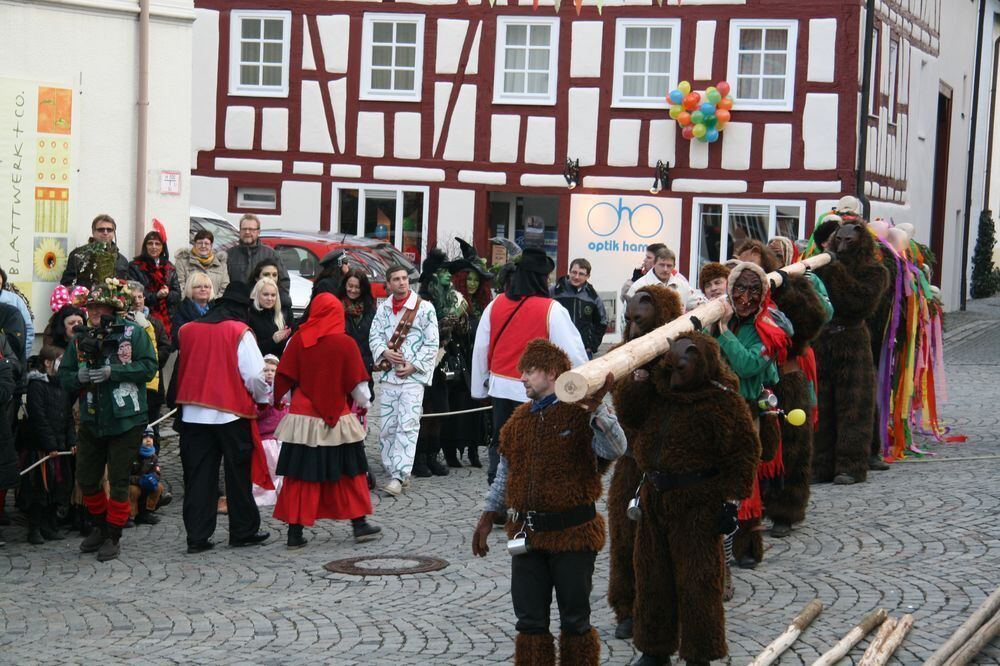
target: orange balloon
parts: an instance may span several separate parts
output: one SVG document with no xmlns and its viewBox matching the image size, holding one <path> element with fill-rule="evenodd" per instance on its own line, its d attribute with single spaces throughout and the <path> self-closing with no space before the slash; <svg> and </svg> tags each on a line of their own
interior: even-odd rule
<svg viewBox="0 0 1000 666">
<path fill-rule="evenodd" d="M 733 107 L 733 100 L 729 96 L 725 98 L 721 99 L 717 105 L 718 109 L 727 110 L 731 110 Z"/>
<path fill-rule="evenodd" d="M 696 108 L 700 105 L 700 96 L 696 93 L 690 93 L 684 97 L 683 103 L 683 107 L 688 110 L 692 110 Z"/>
<path fill-rule="evenodd" d="M 686 111 L 680 113 L 676 119 L 679 124 L 683 127 L 685 127 L 691 124 L 691 114 Z"/>
<path fill-rule="evenodd" d="M 731 113 L 727 110 L 721 108 L 716 110 L 716 114 L 717 121 L 719 125 L 723 125 L 731 120 Z"/>
</svg>

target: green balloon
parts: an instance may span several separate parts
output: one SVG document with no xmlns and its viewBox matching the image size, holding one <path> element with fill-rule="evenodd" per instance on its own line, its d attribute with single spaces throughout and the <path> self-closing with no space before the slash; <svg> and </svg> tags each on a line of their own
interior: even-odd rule
<svg viewBox="0 0 1000 666">
<path fill-rule="evenodd" d="M 718 119 L 715 115 L 704 116 L 702 123 L 708 128 L 715 127 L 717 123 Z"/>
<path fill-rule="evenodd" d="M 722 98 L 721 94 L 714 88 L 709 88 L 706 92 L 706 97 L 709 102 L 713 104 L 717 104 Z"/>
<path fill-rule="evenodd" d="M 704 114 L 699 110 L 691 113 L 691 120 L 692 124 L 697 125 L 701 124 L 704 118 Z"/>
<path fill-rule="evenodd" d="M 693 135 L 697 138 L 701 138 L 704 137 L 707 131 L 705 125 L 701 124 L 695 124 L 692 131 Z"/>
</svg>

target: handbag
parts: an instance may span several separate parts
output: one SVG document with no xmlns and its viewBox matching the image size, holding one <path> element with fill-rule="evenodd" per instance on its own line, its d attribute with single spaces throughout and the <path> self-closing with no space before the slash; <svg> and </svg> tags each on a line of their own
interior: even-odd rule
<svg viewBox="0 0 1000 666">
<path fill-rule="evenodd" d="M 401 347 L 412 326 L 422 299 L 418 296 L 413 308 L 405 308 L 402 316 L 388 343 L 387 348 L 392 351 L 398 351 Z M 383 358 L 375 364 L 374 369 L 381 371 L 387 371 L 392 368 L 392 364 L 387 359 Z"/>
</svg>

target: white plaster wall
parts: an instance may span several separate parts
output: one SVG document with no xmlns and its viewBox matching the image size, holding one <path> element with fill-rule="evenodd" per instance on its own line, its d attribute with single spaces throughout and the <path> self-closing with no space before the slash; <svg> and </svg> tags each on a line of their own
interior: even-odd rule
<svg viewBox="0 0 1000 666">
<path fill-rule="evenodd" d="M 394 117 L 394 128 L 393 133 L 394 139 L 393 154 L 396 158 L 405 159 L 416 159 L 420 157 L 420 149 L 421 137 L 420 133 L 421 123 L 421 113 L 397 112 Z"/>
<path fill-rule="evenodd" d="M 434 122 L 433 151 L 436 153 L 450 97 L 453 84 L 449 82 L 440 82 L 435 82 L 434 91 L 434 103 L 433 112 Z"/>
<path fill-rule="evenodd" d="M 599 77 L 600 73 L 603 38 L 603 23 L 599 21 L 574 21 L 572 25 L 572 36 L 570 70 L 570 77 Z"/>
<path fill-rule="evenodd" d="M 263 150 L 276 151 L 284 151 L 288 149 L 288 109 L 282 108 L 264 108 L 262 112 L 262 129 L 261 146 Z"/>
<path fill-rule="evenodd" d="M 638 162 L 639 140 L 641 128 L 641 120 L 635 119 L 619 119 L 610 120 L 608 153 L 607 160 L 609 166 L 616 166 L 623 167 L 636 166 Z"/>
<path fill-rule="evenodd" d="M 762 160 L 762 167 L 766 169 L 789 169 L 791 162 L 792 130 L 791 124 L 770 123 L 765 125 Z"/>
<path fill-rule="evenodd" d="M 539 117 L 531 116 L 527 120 L 524 163 L 537 164 L 553 164 L 555 160 L 555 117 Z M 515 152 L 518 144 L 514 141 Z"/>
<path fill-rule="evenodd" d="M 648 166 L 655 166 L 658 160 L 671 165 L 676 163 L 676 144 L 677 138 L 676 121 L 669 119 L 650 120 L 648 147 Z"/>
<path fill-rule="evenodd" d="M 224 142 L 227 149 L 237 149 L 248 150 L 252 148 L 255 125 L 255 111 L 253 107 L 247 106 L 229 106 L 226 111 Z"/>
<path fill-rule="evenodd" d="M 357 152 L 358 156 L 379 157 L 384 157 L 384 115 L 380 112 L 360 112 L 357 119 Z"/>
<path fill-rule="evenodd" d="M 334 153 L 334 151 L 322 99 L 319 81 L 302 81 L 301 108 L 300 143 L 300 150 L 306 152 Z"/>
<path fill-rule="evenodd" d="M 461 85 L 452 116 L 443 153 L 444 160 L 471 161 L 474 155 L 476 125 L 475 127 L 477 87 L 471 84 Z"/>
<path fill-rule="evenodd" d="M 309 231 L 316 231 L 320 228 L 321 204 L 321 184 L 314 182 L 286 181 L 282 184 L 281 193 L 281 228 L 290 230 Z"/>
<path fill-rule="evenodd" d="M 600 88 L 574 88 L 569 91 L 569 108 L 568 151 L 570 159 L 579 159 L 580 166 L 589 166 L 596 163 L 596 142 L 598 126 L 598 112 L 600 97 Z"/>
<path fill-rule="evenodd" d="M 750 165 L 750 156 L 753 133 L 753 123 L 729 122 L 722 133 L 722 168 L 733 170 L 747 170 Z"/>
<path fill-rule="evenodd" d="M 835 52 L 837 29 L 837 19 L 811 19 L 809 23 L 809 33 L 807 79 L 813 82 L 834 82 Z"/>
<path fill-rule="evenodd" d="M 472 242 L 474 228 L 475 210 L 475 191 L 470 189 L 462 189 L 440 188 L 438 192 L 438 213 L 436 225 L 437 246 L 450 250 L 448 256 L 453 256 L 457 251 L 457 244 L 454 240 L 455 237 L 460 237 L 467 241 Z"/>
<path fill-rule="evenodd" d="M 693 80 L 711 80 L 713 76 L 713 58 L 715 41 L 716 21 L 698 21 L 696 25 L 696 35 L 693 74 Z"/>
<path fill-rule="evenodd" d="M 191 163 L 196 164 L 197 150 L 214 150 L 216 141 L 217 85 L 219 50 L 219 15 L 215 10 L 196 9 L 192 38 L 192 89 L 190 117 L 199 121 L 191 123 Z"/>
<path fill-rule="evenodd" d="M 435 65 L 435 69 L 438 74 L 453 74 L 457 73 L 462 49 L 469 25 L 469 20 L 447 19 L 438 19 L 437 24 L 437 35 Z"/>
<path fill-rule="evenodd" d="M 138 23 L 133 13 L 119 11 L 112 3 L 97 2 L 95 10 L 59 2 L 45 3 L 0 2 L 0 66 L 5 77 L 63 85 L 74 88 L 73 108 L 72 155 L 76 165 L 75 181 L 70 194 L 69 246 L 82 244 L 88 239 L 91 218 L 105 211 L 118 220 L 118 243 L 129 256 L 137 249 L 135 225 L 135 180 Z M 154 16 L 150 28 L 150 93 L 146 209 L 142 232 L 149 229 L 153 217 L 162 221 L 170 238 L 187 238 L 191 181 L 192 39 L 194 12 L 192 2 L 178 2 L 178 20 Z M 160 195 L 160 170 L 181 171 L 181 195 Z M 35 303 L 35 313 L 45 312 L 47 304 Z M 99 47 L 95 46 L 94 35 L 100 35 Z"/>
<path fill-rule="evenodd" d="M 238 215 L 228 215 L 229 187 L 229 178 L 221 177 L 191 176 L 191 190 L 190 205 L 207 209 L 223 216 L 233 222 L 238 221 Z"/>
<path fill-rule="evenodd" d="M 491 116 L 491 141 L 490 162 L 511 163 L 517 161 L 518 145 L 520 133 L 520 116 L 514 115 L 504 115 L 499 114 Z"/>
<path fill-rule="evenodd" d="M 302 18 L 303 24 L 303 41 L 302 68 L 306 70 L 316 70 L 316 65 L 312 47 L 310 27 L 307 19 L 304 15 Z"/>
<path fill-rule="evenodd" d="M 348 57 L 351 34 L 350 27 L 350 17 L 346 15 L 317 16 L 317 23 L 319 30 L 326 71 L 333 73 L 346 73 L 348 68 Z"/>
<path fill-rule="evenodd" d="M 839 98 L 837 94 L 807 93 L 803 113 L 804 168 L 815 170 L 836 168 L 838 138 L 837 127 Z"/>
</svg>

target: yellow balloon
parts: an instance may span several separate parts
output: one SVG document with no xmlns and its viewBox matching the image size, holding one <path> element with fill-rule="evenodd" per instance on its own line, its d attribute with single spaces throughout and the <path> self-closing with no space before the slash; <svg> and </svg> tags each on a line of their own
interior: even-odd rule
<svg viewBox="0 0 1000 666">
<path fill-rule="evenodd" d="M 686 95 L 691 92 L 691 84 L 687 81 L 683 81 L 678 84 L 678 89 Z"/>
<path fill-rule="evenodd" d="M 786 421 L 791 425 L 797 427 L 804 425 L 806 421 L 806 413 L 801 409 L 794 409 L 786 414 Z"/>
<path fill-rule="evenodd" d="M 671 119 L 676 119 L 684 110 L 682 106 L 678 104 L 674 104 L 676 105 L 672 105 L 669 111 L 669 115 Z"/>
</svg>

